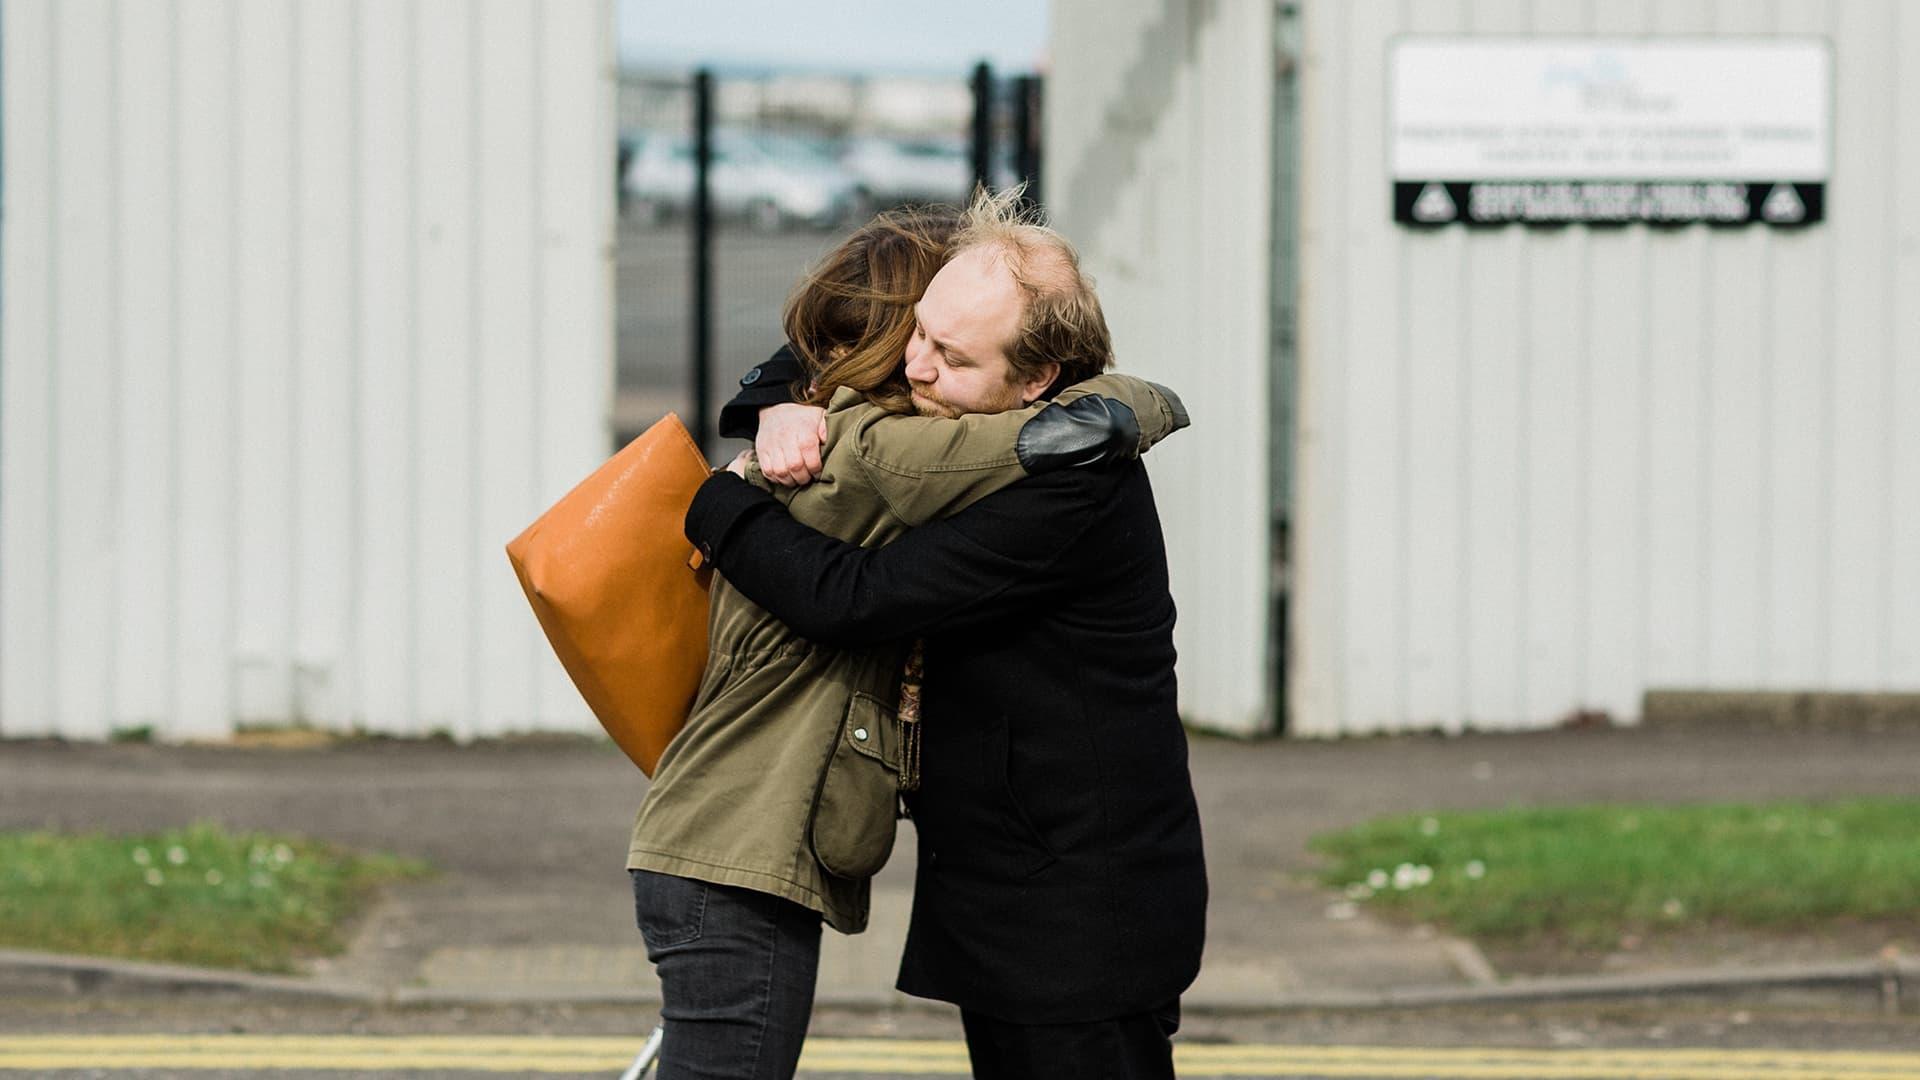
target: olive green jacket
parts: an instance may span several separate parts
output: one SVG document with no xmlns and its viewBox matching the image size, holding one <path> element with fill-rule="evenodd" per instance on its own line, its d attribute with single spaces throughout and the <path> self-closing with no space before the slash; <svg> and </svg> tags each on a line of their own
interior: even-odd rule
<svg viewBox="0 0 1920 1080">
<path fill-rule="evenodd" d="M 893 846 L 900 751 L 895 709 L 906 644 L 844 650 L 807 642 L 716 576 L 712 583 L 708 664 L 690 718 L 662 755 L 632 830 L 627 866 L 771 893 L 820 912 L 834 929 L 855 934 L 867 925 L 870 877 L 884 864 Z M 828 403 L 822 473 L 811 486 L 773 489 L 798 522 L 866 547 L 883 544 L 915 526 L 943 517 L 1027 475 L 1015 450 L 1020 429 L 1048 405 L 949 419 L 889 414 L 844 388 Z M 1130 406 L 1139 425 L 1141 451 L 1187 422 L 1178 399 L 1165 389 L 1128 376 L 1106 374 L 1063 390 L 1059 405 L 1095 393 Z M 754 469 L 748 479 L 768 487 Z"/>
</svg>

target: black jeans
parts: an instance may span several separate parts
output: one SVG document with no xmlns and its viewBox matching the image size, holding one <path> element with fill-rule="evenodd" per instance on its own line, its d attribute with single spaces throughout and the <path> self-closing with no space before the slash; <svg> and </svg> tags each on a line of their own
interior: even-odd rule
<svg viewBox="0 0 1920 1080">
<path fill-rule="evenodd" d="M 641 870 L 631 870 L 638 924 L 662 984 L 664 1035 L 657 1073 L 659 1080 L 789 1080 L 796 1070 L 813 1005 L 821 935 L 821 915 L 800 905 L 769 894 Z"/>
<path fill-rule="evenodd" d="M 974 1080 L 1174 1080 L 1171 1037 L 1179 1028 L 1179 1003 L 1177 998 L 1153 1010 L 1109 1020 L 1068 1024 L 1023 1025 L 963 1009 L 962 1018 Z"/>
</svg>

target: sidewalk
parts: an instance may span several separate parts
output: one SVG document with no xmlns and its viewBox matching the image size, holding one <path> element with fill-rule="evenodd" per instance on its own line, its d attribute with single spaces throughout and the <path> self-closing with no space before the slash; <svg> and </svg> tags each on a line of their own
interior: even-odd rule
<svg viewBox="0 0 1920 1080">
<path fill-rule="evenodd" d="M 395 1001 L 653 1001 L 658 991 L 635 930 L 623 864 L 628 828 L 646 781 L 612 748 L 577 740 L 532 740 L 476 746 L 372 741 L 302 749 L 0 743 L 0 828 L 137 831 L 211 819 L 235 828 L 294 832 L 428 859 L 443 871 L 435 880 L 394 888 L 358 930 L 351 951 L 293 979 L 236 980 L 256 988 Z M 1920 726 L 1884 730 L 1756 731 L 1709 727 L 1322 742 L 1193 740 L 1193 771 L 1206 829 L 1212 894 L 1207 964 L 1184 1004 L 1197 1012 L 1227 1012 L 1766 986 L 1877 985 L 1883 976 L 1920 983 L 1920 970 L 1822 941 L 1768 941 L 1731 954 L 1607 958 L 1598 969 L 1521 979 L 1495 969 L 1469 944 L 1420 928 L 1395 927 L 1344 910 L 1309 881 L 1308 837 L 1386 813 L 1535 803 L 1656 802 L 1920 794 Z M 908 913 L 913 857 L 911 828 L 877 882 L 871 930 L 852 939 L 826 931 L 818 996 L 823 1005 L 914 1006 L 890 988 Z M 237 982 L 228 975 L 0 953 L 0 969 L 82 981 Z"/>
</svg>

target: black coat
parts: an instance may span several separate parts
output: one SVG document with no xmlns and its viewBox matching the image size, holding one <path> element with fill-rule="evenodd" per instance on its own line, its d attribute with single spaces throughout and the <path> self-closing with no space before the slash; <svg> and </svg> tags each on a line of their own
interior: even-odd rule
<svg viewBox="0 0 1920 1080">
<path fill-rule="evenodd" d="M 1077 1023 L 1144 1011 L 1180 995 L 1198 972 L 1204 936 L 1206 888 L 1200 828 L 1176 706 L 1172 629 L 1174 621 L 1162 534 L 1145 468 L 1134 462 L 1110 468 L 1072 470 L 1031 478 L 879 549 L 863 549 L 800 526 L 769 496 L 725 473 L 703 486 L 687 518 L 687 535 L 743 593 L 811 640 L 848 645 L 921 636 L 925 646 L 923 786 L 909 805 L 921 838 L 912 916 L 898 988 L 1001 1018 L 1032 1023 Z"/>
<path fill-rule="evenodd" d="M 796 401 L 795 392 L 803 383 L 806 377 L 804 367 L 790 345 L 783 345 L 764 362 L 752 368 L 741 378 L 739 392 L 721 409 L 716 430 L 723 437 L 753 439 L 757 431 L 760 410 L 766 407 Z"/>
</svg>

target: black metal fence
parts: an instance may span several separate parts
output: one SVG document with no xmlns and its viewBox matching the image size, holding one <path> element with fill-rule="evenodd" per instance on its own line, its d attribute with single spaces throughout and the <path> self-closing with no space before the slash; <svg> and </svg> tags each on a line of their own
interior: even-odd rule
<svg viewBox="0 0 1920 1080">
<path fill-rule="evenodd" d="M 627 441 L 668 411 L 678 412 L 709 452 L 720 458 L 712 424 L 740 374 L 768 356 L 782 341 L 780 314 L 787 294 L 812 262 L 876 211 L 896 204 L 963 203 L 978 182 L 996 190 L 1024 181 L 1036 204 L 1040 193 L 1040 78 L 999 78 L 983 63 L 965 80 L 744 76 L 697 72 L 690 77 L 628 76 L 622 80 L 621 115 L 615 446 Z"/>
</svg>

